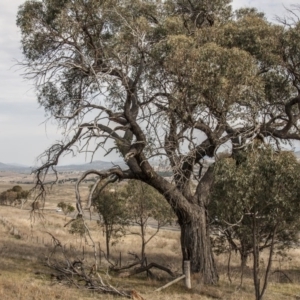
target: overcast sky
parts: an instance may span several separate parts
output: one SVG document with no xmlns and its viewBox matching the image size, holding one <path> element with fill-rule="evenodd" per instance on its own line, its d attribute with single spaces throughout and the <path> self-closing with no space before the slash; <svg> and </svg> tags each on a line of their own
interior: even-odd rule
<svg viewBox="0 0 300 300">
<path fill-rule="evenodd" d="M 54 124 L 48 122 L 46 126 L 44 125 L 45 117 L 44 110 L 38 106 L 33 88 L 28 81 L 24 81 L 21 75 L 22 71 L 16 65 L 16 60 L 21 60 L 22 56 L 20 42 L 20 33 L 15 23 L 18 6 L 22 4 L 25 0 L 0 0 L 0 92 L 0 162 L 5 163 L 18 163 L 32 166 L 36 164 L 36 158 L 54 141 L 61 138 Z M 291 4 L 297 3 L 297 0 L 233 0 L 233 8 L 235 9 L 239 7 L 250 6 L 258 8 L 258 10 L 265 12 L 269 19 L 273 20 L 275 15 L 283 16 L 284 12 L 283 4 L 288 7 Z M 84 163 L 86 159 L 83 156 L 75 158 L 63 158 L 60 164 L 77 163 Z M 96 159 L 103 159 L 100 152 Z"/>
</svg>

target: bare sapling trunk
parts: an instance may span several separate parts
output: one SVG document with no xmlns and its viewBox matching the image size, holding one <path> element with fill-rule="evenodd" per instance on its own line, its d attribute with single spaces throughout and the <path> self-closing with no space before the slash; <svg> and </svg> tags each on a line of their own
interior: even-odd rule
<svg viewBox="0 0 300 300">
<path fill-rule="evenodd" d="M 278 224 L 274 226 L 272 234 L 271 242 L 269 252 L 267 267 L 264 276 L 262 284 L 263 284 L 262 289 L 260 288 L 261 286 L 261 282 L 259 272 L 260 272 L 259 267 L 260 252 L 259 245 L 257 241 L 257 222 L 255 214 L 253 214 L 253 232 L 252 230 L 253 236 L 253 256 L 254 260 L 253 265 L 253 274 L 256 300 L 262 300 L 268 284 L 269 276 L 271 269 L 272 265 L 272 261 L 274 253 L 275 237 L 277 229 Z"/>
<path fill-rule="evenodd" d="M 259 268 L 259 249 L 257 243 L 257 232 L 256 215 L 254 214 L 252 214 L 252 224 L 253 252 L 253 276 L 255 291 L 255 298 L 256 300 L 260 300 L 261 299 L 260 294 L 260 287 Z"/>
<path fill-rule="evenodd" d="M 145 227 L 144 229 L 145 224 L 142 221 L 142 217 L 141 220 L 141 238 L 142 242 L 141 249 L 141 265 L 144 266 L 145 264 L 145 248 L 146 244 L 145 237 Z"/>
<path fill-rule="evenodd" d="M 108 224 L 105 224 L 106 241 L 106 245 L 107 259 L 108 261 L 110 258 L 110 229 Z"/>
<path fill-rule="evenodd" d="M 241 266 L 241 274 L 240 283 L 240 287 L 242 287 L 243 283 L 244 273 L 246 266 L 248 257 L 248 253 L 246 253 L 242 250 L 240 250 Z"/>
</svg>

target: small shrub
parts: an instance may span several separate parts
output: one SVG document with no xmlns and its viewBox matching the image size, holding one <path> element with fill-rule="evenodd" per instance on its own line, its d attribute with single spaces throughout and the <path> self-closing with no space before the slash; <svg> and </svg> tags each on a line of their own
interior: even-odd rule
<svg viewBox="0 0 300 300">
<path fill-rule="evenodd" d="M 82 237 L 85 233 L 85 228 L 84 223 L 82 219 L 78 219 L 76 220 L 71 223 L 71 227 L 69 231 L 69 233 L 73 234 L 77 234 L 81 236 Z"/>
</svg>

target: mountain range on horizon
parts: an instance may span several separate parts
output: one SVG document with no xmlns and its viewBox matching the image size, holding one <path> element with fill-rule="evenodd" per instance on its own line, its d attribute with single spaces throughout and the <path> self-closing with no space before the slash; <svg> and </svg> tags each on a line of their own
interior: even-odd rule
<svg viewBox="0 0 300 300">
<path fill-rule="evenodd" d="M 57 168 L 56 168 L 58 172 L 68 172 L 79 171 L 83 172 L 88 170 L 93 169 L 101 170 L 111 168 L 115 166 L 119 166 L 122 168 L 124 168 L 126 164 L 122 161 L 110 162 L 105 161 L 101 161 L 97 160 L 99 161 L 94 161 L 90 163 L 78 164 L 73 164 L 57 166 Z M 8 164 L 0 162 L 0 171 L 8 171 L 20 173 L 31 173 L 34 168 L 32 167 L 14 163 L 10 163 Z"/>
<path fill-rule="evenodd" d="M 102 170 L 114 167 L 114 166 L 118 166 L 122 168 L 126 168 L 126 164 L 124 161 L 118 160 L 120 161 L 110 162 L 97 160 L 90 163 L 78 164 L 73 164 L 57 166 L 57 168 L 56 168 L 58 172 L 72 172 L 77 171 L 82 172 L 93 169 L 100 170 Z M 34 168 L 29 166 L 21 165 L 23 164 L 11 163 L 8 164 L 0 162 L 0 172 L 3 171 L 8 171 L 20 173 L 31 173 Z M 298 159 L 300 159 L 300 151 L 293 152 L 297 158 Z"/>
</svg>

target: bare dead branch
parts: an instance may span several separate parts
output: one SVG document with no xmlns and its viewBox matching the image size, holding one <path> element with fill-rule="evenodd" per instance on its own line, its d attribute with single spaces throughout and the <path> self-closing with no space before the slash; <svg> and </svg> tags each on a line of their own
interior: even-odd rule
<svg viewBox="0 0 300 300">
<path fill-rule="evenodd" d="M 59 240 L 54 237 L 51 233 L 47 232 L 52 238 L 55 244 L 53 249 L 48 257 L 47 264 L 50 268 L 58 272 L 56 276 L 57 279 L 73 284 L 78 288 L 84 288 L 98 292 L 105 293 L 122 296 L 127 298 L 131 298 L 131 292 L 129 291 L 120 290 L 108 283 L 104 283 L 104 282 L 100 275 L 94 266 L 86 266 L 84 260 L 70 260 L 65 252 L 64 248 Z M 62 256 L 62 260 L 52 260 L 53 254 L 59 248 Z M 86 271 L 89 270 L 89 272 Z"/>
</svg>

